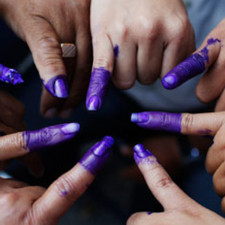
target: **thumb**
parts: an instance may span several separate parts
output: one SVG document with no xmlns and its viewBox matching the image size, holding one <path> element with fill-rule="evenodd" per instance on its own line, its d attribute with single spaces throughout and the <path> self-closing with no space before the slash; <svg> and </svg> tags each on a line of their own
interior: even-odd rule
<svg viewBox="0 0 225 225">
<path fill-rule="evenodd" d="M 163 77 L 162 82 L 163 86 L 168 89 L 173 89 L 184 83 L 186 81 L 197 75 L 198 75 L 208 69 L 217 59 L 220 53 L 221 45 L 221 41 L 218 39 L 211 38 L 206 41 L 204 41 L 201 47 L 190 56 L 171 70 Z"/>
<path fill-rule="evenodd" d="M 26 25 L 28 26 L 25 32 L 25 38 L 30 48 L 33 55 L 34 61 L 38 70 L 44 86 L 53 96 L 60 98 L 64 98 L 68 97 L 68 83 L 66 73 L 66 69 L 62 57 L 62 52 L 59 39 L 55 31 L 52 26 L 48 21 L 43 18 L 39 17 L 35 17 L 35 19 L 33 19 Z"/>
</svg>

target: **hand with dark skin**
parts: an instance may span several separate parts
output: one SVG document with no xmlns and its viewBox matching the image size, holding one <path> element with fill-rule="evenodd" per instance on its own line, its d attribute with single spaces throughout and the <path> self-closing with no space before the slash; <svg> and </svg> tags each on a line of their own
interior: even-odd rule
<svg viewBox="0 0 225 225">
<path fill-rule="evenodd" d="M 41 113 L 47 117 L 52 117 L 58 114 L 63 117 L 67 116 L 71 113 L 75 106 L 85 94 L 90 75 L 91 51 L 91 40 L 89 22 L 90 0 L 61 0 L 57 1 L 53 0 L 26 0 L 18 1 L 16 0 L 8 1 L 0 0 L 0 6 L 1 14 L 15 33 L 25 41 L 26 41 L 33 55 L 34 61 L 43 82 L 46 82 L 59 75 L 66 75 L 69 82 L 69 97 L 65 100 L 60 100 L 54 97 L 44 89 L 42 94 L 41 107 Z M 76 46 L 76 57 L 72 59 L 63 60 L 60 43 L 74 43 Z"/>
<path fill-rule="evenodd" d="M 158 162 L 156 158 L 152 155 L 150 155 L 145 158 L 142 158 L 138 166 L 149 188 L 158 201 L 163 205 L 164 211 L 159 213 L 141 212 L 136 213 L 131 216 L 127 221 L 127 225 L 188 225 L 192 224 L 199 225 L 221 225 L 225 224 L 225 219 L 213 212 L 207 209 L 196 202 L 184 193 L 171 179 L 168 174 Z"/>
</svg>

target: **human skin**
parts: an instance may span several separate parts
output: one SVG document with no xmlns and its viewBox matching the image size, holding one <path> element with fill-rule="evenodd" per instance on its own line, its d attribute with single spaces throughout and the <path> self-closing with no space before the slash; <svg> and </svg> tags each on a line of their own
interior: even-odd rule
<svg viewBox="0 0 225 225">
<path fill-rule="evenodd" d="M 50 0 L 46 1 L 42 0 L 25 0 L 19 1 L 15 0 L 9 1 L 0 0 L 0 13 L 15 33 L 27 43 L 31 51 L 42 82 L 47 89 L 43 90 L 41 104 L 41 113 L 47 117 L 52 117 L 58 114 L 64 117 L 69 115 L 75 106 L 85 94 L 90 74 L 91 52 L 91 41 L 89 20 L 90 0 L 58 0 L 60 1 Z M 74 43 L 76 46 L 76 58 L 63 60 L 60 43 Z M 62 98 L 67 100 L 60 100 L 56 98 Z"/>
<path fill-rule="evenodd" d="M 225 50 L 224 46 L 225 40 L 225 33 L 224 29 L 225 23 L 225 19 L 223 19 L 207 36 L 200 47 L 192 54 L 192 56 L 201 52 L 204 48 L 208 47 L 208 58 L 205 62 L 204 68 L 197 73 L 196 73 L 196 65 L 188 63 L 190 65 L 182 66 L 185 71 L 187 77 L 181 82 L 174 82 L 169 86 L 165 85 L 165 80 L 168 75 L 172 73 L 177 77 L 179 81 L 180 73 L 173 73 L 179 66 L 183 64 L 182 62 L 166 75 L 162 81 L 164 86 L 165 87 L 170 89 L 175 88 L 180 85 L 187 80 L 192 78 L 200 73 L 205 72 L 205 73 L 200 80 L 196 89 L 196 94 L 199 99 L 204 103 L 208 103 L 216 99 L 217 99 L 216 108 L 215 106 L 215 111 L 221 111 L 225 110 L 225 94 L 224 90 L 225 84 L 225 74 L 224 70 L 225 64 Z M 213 39 L 218 41 L 213 44 L 208 44 L 208 41 Z"/>
<path fill-rule="evenodd" d="M 213 212 L 207 209 L 196 202 L 184 193 L 171 179 L 168 174 L 158 162 L 154 155 L 152 155 L 143 145 L 139 144 L 134 147 L 134 158 L 150 190 L 155 197 L 161 204 L 165 211 L 157 213 L 145 212 L 139 212 L 132 215 L 127 221 L 127 225 L 156 225 L 160 224 L 167 225 L 188 225 L 192 224 L 199 225 L 209 225 L 213 224 L 217 225 L 221 225 L 225 223 L 225 219 Z"/>
<path fill-rule="evenodd" d="M 86 99 L 86 106 L 88 110 L 93 111 L 99 110 L 103 103 L 105 93 L 105 89 L 109 82 L 108 74 L 111 74 L 111 79 L 116 86 L 121 89 L 127 89 L 133 86 L 136 78 L 143 84 L 149 84 L 154 82 L 157 78 L 161 77 L 194 50 L 194 36 L 192 27 L 189 21 L 185 7 L 181 0 L 142 0 L 138 1 L 120 0 L 91 0 L 91 27 L 92 41 L 94 57 L 93 62 L 92 77 Z M 103 92 L 94 88 L 97 84 L 101 88 L 102 85 Z M 103 73 L 96 76 L 96 71 Z"/>
<path fill-rule="evenodd" d="M 88 151 L 81 162 L 86 162 L 86 164 L 78 163 L 69 171 L 61 176 L 46 189 L 39 186 L 30 186 L 21 182 L 13 180 L 0 179 L 0 205 L 1 209 L 0 220 L 0 224 L 13 224 L 18 225 L 22 224 L 27 225 L 56 225 L 58 221 L 66 212 L 70 207 L 87 189 L 94 179 L 96 174 L 91 173 L 97 167 L 99 172 L 108 159 L 111 145 L 113 144 L 113 140 L 110 136 L 98 142 L 101 143 L 99 149 L 93 149 L 93 152 Z M 84 161 L 89 157 L 96 157 L 96 152 L 100 152 L 103 154 L 97 156 L 99 164 L 96 164 L 94 160 Z"/>
<path fill-rule="evenodd" d="M 174 132 L 174 126 L 179 127 L 180 133 L 187 135 L 204 136 L 209 136 L 213 139 L 211 145 L 208 150 L 206 160 L 206 168 L 209 173 L 213 175 L 213 182 L 215 190 L 220 197 L 221 195 L 222 199 L 221 204 L 223 212 L 225 213 L 225 169 L 224 146 L 225 122 L 225 112 L 206 113 L 196 114 L 189 114 L 185 113 L 181 114 L 161 112 L 144 112 L 145 115 L 149 115 L 149 119 L 147 122 L 145 117 L 145 121 L 141 122 L 141 113 L 135 113 L 139 120 L 135 122 L 138 125 L 147 129 L 152 129 L 152 123 L 154 129 L 161 130 L 165 130 L 165 126 L 167 131 Z M 151 116 L 152 113 L 154 114 L 158 113 L 158 117 L 154 116 Z M 159 122 L 158 118 L 161 118 L 161 121 Z M 167 116 L 161 116 L 167 114 L 169 115 Z M 170 117 L 170 120 L 168 120 L 168 116 Z"/>
</svg>

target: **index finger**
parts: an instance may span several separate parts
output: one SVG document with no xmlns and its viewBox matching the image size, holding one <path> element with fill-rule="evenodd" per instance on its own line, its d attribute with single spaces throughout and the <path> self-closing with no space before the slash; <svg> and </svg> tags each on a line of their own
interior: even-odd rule
<svg viewBox="0 0 225 225">
<path fill-rule="evenodd" d="M 141 144 L 137 144 L 134 148 L 134 158 L 141 172 L 142 173 L 149 188 L 158 201 L 161 203 L 165 210 L 167 210 L 189 206 L 192 201 L 172 180 L 168 174 L 158 162 L 154 155 L 149 151 Z"/>
<path fill-rule="evenodd" d="M 140 113 L 133 113 L 131 117 L 131 121 L 135 123 L 139 126 L 147 129 L 156 130 L 163 130 L 167 131 L 180 133 L 184 134 L 203 135 L 210 135 L 214 136 L 224 122 L 225 118 L 225 112 L 208 113 L 192 114 L 186 113 L 180 114 L 182 113 L 155 112 L 142 112 Z"/>
<path fill-rule="evenodd" d="M 184 83 L 186 81 L 198 75 L 203 72 L 207 69 L 215 62 L 219 55 L 221 47 L 221 42 L 219 39 L 209 38 L 206 44 L 203 48 L 201 47 L 194 53 L 182 62 L 175 67 L 170 71 L 163 77 L 162 82 L 163 86 L 168 89 L 173 89 Z"/>
<path fill-rule="evenodd" d="M 86 190 L 93 181 L 97 173 L 103 166 L 107 162 L 109 155 L 110 151 L 109 150 L 112 145 L 114 141 L 112 137 L 105 136 L 100 142 L 95 144 L 73 168 L 69 171 L 57 179 L 47 190 L 40 199 L 35 202 L 33 206 L 33 211 L 36 216 L 36 220 L 41 224 L 52 224 L 53 221 L 57 222 L 57 221 L 69 208 Z"/>
</svg>

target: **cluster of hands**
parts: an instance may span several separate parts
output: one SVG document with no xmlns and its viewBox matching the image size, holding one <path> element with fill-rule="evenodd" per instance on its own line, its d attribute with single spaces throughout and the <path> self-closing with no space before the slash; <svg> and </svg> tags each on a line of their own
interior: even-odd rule
<svg viewBox="0 0 225 225">
<path fill-rule="evenodd" d="M 225 82 L 224 70 L 225 62 L 225 52 L 223 46 L 225 39 L 225 18 L 206 37 L 199 49 L 195 50 L 194 32 L 188 18 L 184 3 L 180 0 L 141 0 L 137 1 L 119 0 L 25 0 L 19 1 L 15 0 L 7 1 L 0 0 L 0 12 L 13 31 L 28 44 L 44 86 L 41 101 L 41 113 L 46 117 L 53 117 L 57 115 L 63 117 L 69 116 L 77 104 L 85 95 L 89 83 L 89 89 L 86 101 L 88 110 L 99 110 L 105 101 L 103 93 L 108 86 L 104 82 L 108 75 L 116 87 L 123 89 L 131 88 L 136 80 L 143 84 L 151 84 L 160 77 L 164 87 L 169 89 L 174 88 L 201 72 L 206 71 L 199 83 L 196 90 L 196 94 L 201 101 L 208 102 L 217 99 L 215 111 L 223 111 L 225 107 L 225 94 L 224 90 Z M 56 224 L 59 219 L 85 190 L 95 177 L 79 163 L 75 167 L 59 178 L 47 189 L 18 182 L 20 181 L 0 179 L 0 203 L 1 209 L 0 224 L 28 224 L 49 225 Z M 222 217 L 203 207 L 190 198 L 175 184 L 153 156 L 142 145 L 136 145 L 134 149 L 135 160 L 151 191 L 164 208 L 164 212 L 158 213 L 143 212 L 134 214 L 128 219 L 127 224 L 132 225 L 144 224 L 148 225 L 161 224 L 171 225 L 190 224 L 205 225 L 210 224 L 223 225 L 225 221 Z M 133 115 L 133 122 L 147 129 L 159 129 L 180 132 L 184 134 L 199 135 L 205 134 L 214 136 L 214 142 L 207 152 L 206 167 L 209 173 L 213 174 L 213 181 L 216 192 L 223 197 L 221 204 L 225 212 L 225 156 L 224 152 L 225 112 L 216 112 L 205 114 L 174 114 L 145 112 Z M 79 128 L 77 124 L 70 124 L 44 129 L 40 131 L 22 132 L 26 127 L 23 121 L 24 109 L 23 105 L 7 93 L 0 91 L 0 98 L 0 128 L 5 136 L 1 137 L 0 148 L 0 157 L 2 166 L 6 164 L 8 160 L 28 153 L 35 150 L 33 142 L 37 139 L 43 143 L 38 148 L 47 147 L 74 137 Z M 76 44 L 76 57 L 67 61 L 63 59 L 60 44 L 68 42 Z M 49 81 L 56 80 L 60 76 L 63 81 L 62 90 L 56 93 L 48 88 Z M 46 129 L 58 137 L 53 141 L 51 137 L 43 139 L 42 132 L 46 133 Z M 97 80 L 90 79 L 91 71 L 97 71 Z M 93 96 L 97 96 L 94 101 L 90 103 Z M 97 90 L 91 87 L 93 82 Z M 156 125 L 160 120 L 160 125 Z M 217 40 L 212 42 L 208 40 Z"/>
</svg>

